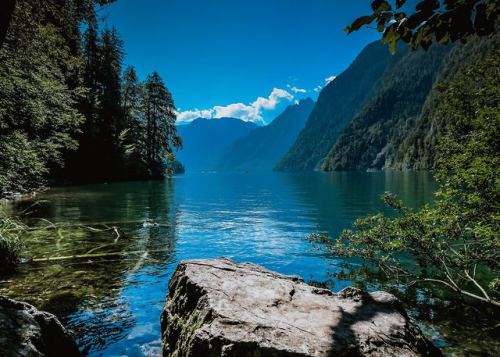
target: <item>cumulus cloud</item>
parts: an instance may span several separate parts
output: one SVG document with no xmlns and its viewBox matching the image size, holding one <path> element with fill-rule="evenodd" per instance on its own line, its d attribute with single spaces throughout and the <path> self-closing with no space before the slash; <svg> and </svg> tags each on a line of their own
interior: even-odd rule
<svg viewBox="0 0 500 357">
<path fill-rule="evenodd" d="M 300 93 L 305 93 L 308 91 L 305 89 L 299 88 L 295 86 L 287 85 L 287 89 L 288 87 L 292 92 L 297 94 Z"/>
<path fill-rule="evenodd" d="M 335 77 L 337 76 L 333 75 L 332 76 L 325 78 L 326 85 L 327 84 L 328 84 L 337 78 Z"/>
<path fill-rule="evenodd" d="M 181 111 L 177 113 L 177 122 L 189 122 L 197 118 L 218 118 L 227 117 L 238 118 L 245 121 L 258 122 L 263 122 L 262 111 L 267 111 L 274 110 L 280 102 L 284 100 L 291 101 L 295 98 L 293 95 L 284 89 L 274 88 L 268 97 L 259 97 L 253 102 L 248 104 L 240 103 L 235 103 L 223 106 L 215 106 L 211 109 L 199 110 L 193 110 Z"/>
<path fill-rule="evenodd" d="M 192 121 L 197 118 L 212 118 L 214 113 L 213 109 L 202 110 L 194 109 L 196 110 L 191 110 L 181 111 L 177 112 L 177 121 L 180 122 L 188 122 Z"/>
</svg>

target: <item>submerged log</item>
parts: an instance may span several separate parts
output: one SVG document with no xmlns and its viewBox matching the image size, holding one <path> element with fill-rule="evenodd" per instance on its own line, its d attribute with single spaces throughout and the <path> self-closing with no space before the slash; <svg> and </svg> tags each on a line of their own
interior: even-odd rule
<svg viewBox="0 0 500 357">
<path fill-rule="evenodd" d="M 16 301 L 6 298 L 0 296 L 0 355 L 5 357 L 24 356 L 55 357 L 77 357 L 81 356 L 76 344 L 68 333 L 54 315 L 38 310 L 30 304 Z"/>
<path fill-rule="evenodd" d="M 337 294 L 307 284 L 297 277 L 282 275 L 252 264 L 239 264 L 227 259 L 185 261 L 179 264 L 169 284 L 169 292 L 161 321 L 163 349 L 163 356 L 338 356 L 441 356 L 440 351 L 424 338 L 418 327 L 409 320 L 400 302 L 391 294 L 384 292 L 366 293 L 354 288 L 347 288 Z"/>
</svg>

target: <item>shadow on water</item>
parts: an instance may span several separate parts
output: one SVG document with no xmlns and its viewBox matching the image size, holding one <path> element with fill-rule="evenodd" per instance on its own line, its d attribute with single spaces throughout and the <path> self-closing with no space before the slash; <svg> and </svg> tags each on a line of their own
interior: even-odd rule
<svg viewBox="0 0 500 357">
<path fill-rule="evenodd" d="M 46 197 L 39 197 L 39 201 L 29 218 L 29 224 L 48 228 L 34 232 L 27 237 L 26 246 L 30 248 L 24 254 L 31 258 L 68 257 L 62 260 L 22 264 L 18 273 L 10 278 L 8 284 L 0 284 L 0 294 L 31 303 L 40 308 L 56 314 L 69 329 L 74 332 L 83 351 L 95 352 L 129 335 L 136 327 L 136 317 L 143 302 L 131 301 L 127 295 L 127 290 L 144 284 L 144 289 L 151 289 L 152 284 L 157 292 L 155 302 L 165 296 L 168 277 L 165 272 L 172 260 L 175 249 L 176 213 L 172 200 L 174 188 L 173 181 L 151 182 L 114 184 L 111 191 L 107 185 L 96 185 L 74 188 L 56 189 Z M 120 237 L 111 230 L 104 230 L 102 225 L 119 227 Z M 91 254 L 103 256 L 75 259 L 70 256 Z M 18 209 L 25 209 L 29 203 L 23 203 Z M 49 221 L 56 224 L 59 228 L 51 228 Z M 159 315 L 158 306 L 153 313 Z M 134 291 L 139 297 L 141 291 Z M 138 334 L 139 339 L 146 336 Z"/>
</svg>

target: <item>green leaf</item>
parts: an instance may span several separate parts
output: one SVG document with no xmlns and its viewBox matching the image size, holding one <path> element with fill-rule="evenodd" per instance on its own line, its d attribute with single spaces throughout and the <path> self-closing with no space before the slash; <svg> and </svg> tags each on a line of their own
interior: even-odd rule
<svg viewBox="0 0 500 357">
<path fill-rule="evenodd" d="M 358 18 L 352 23 L 350 27 L 347 28 L 347 32 L 349 33 L 359 30 L 361 27 L 370 23 L 375 19 L 375 16 L 373 15 L 369 16 L 363 16 Z"/>
</svg>

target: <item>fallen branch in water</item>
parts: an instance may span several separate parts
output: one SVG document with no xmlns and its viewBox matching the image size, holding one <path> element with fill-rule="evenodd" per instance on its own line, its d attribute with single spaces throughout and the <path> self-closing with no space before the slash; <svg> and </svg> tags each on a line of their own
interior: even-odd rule
<svg viewBox="0 0 500 357">
<path fill-rule="evenodd" d="M 127 255 L 142 254 L 146 253 L 142 250 L 141 251 L 121 252 L 98 253 L 92 254 L 87 254 L 64 256 L 59 256 L 39 258 L 33 258 L 27 262 L 47 262 L 69 260 L 83 259 L 96 258 L 100 258 L 118 256 Z M 161 249 L 148 251 L 147 253 L 166 252 L 171 251 L 170 247 L 169 249 Z"/>
</svg>

